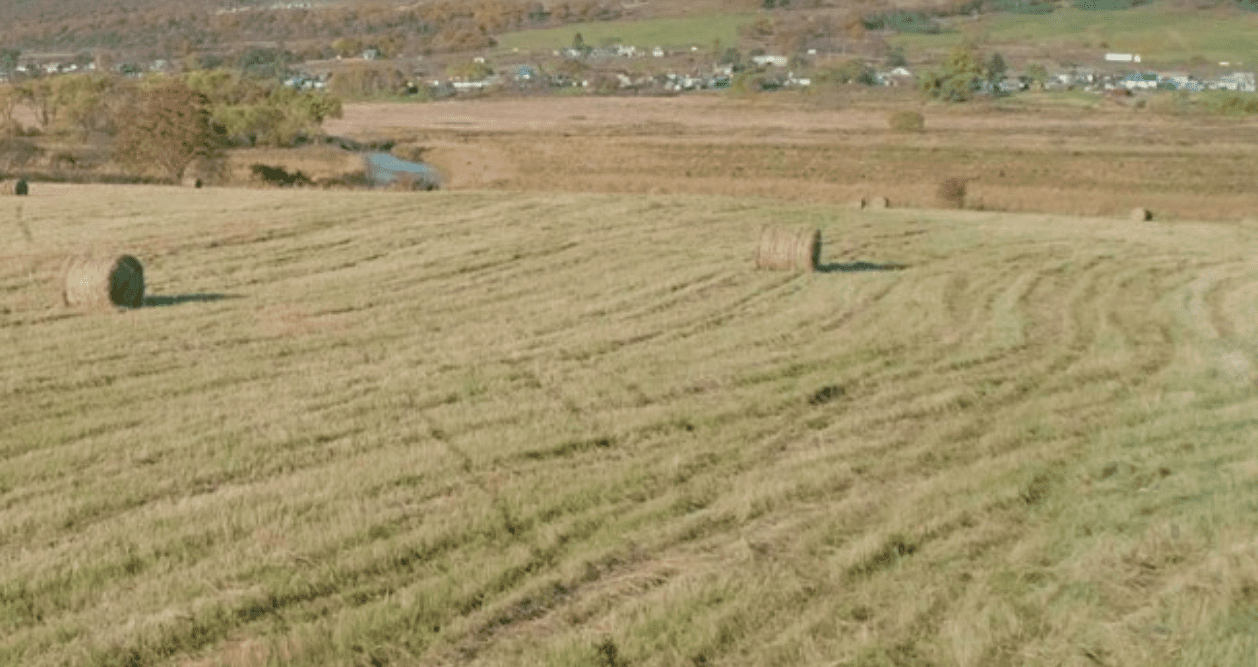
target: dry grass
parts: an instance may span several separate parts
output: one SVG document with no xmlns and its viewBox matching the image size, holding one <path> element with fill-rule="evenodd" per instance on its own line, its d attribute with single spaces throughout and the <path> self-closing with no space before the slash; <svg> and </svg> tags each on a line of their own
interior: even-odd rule
<svg viewBox="0 0 1258 667">
<path fill-rule="evenodd" d="M 349 105 L 344 120 L 330 121 L 329 132 L 360 132 L 371 138 L 387 137 L 432 148 L 425 158 L 442 168 L 444 186 L 454 190 L 496 189 L 541 192 L 692 193 L 845 203 L 870 193 L 893 193 L 896 207 L 935 207 L 939 174 L 962 173 L 972 179 L 966 198 L 975 209 L 1125 217 L 1134 206 L 1145 206 L 1171 218 L 1240 220 L 1258 207 L 1247 165 L 1258 159 L 1258 126 L 1236 119 L 1208 119 L 1141 114 L 1127 109 L 1087 110 L 1002 104 L 934 108 L 929 133 L 900 134 L 887 129 L 886 115 L 916 100 L 839 101 L 839 110 L 784 93 L 748 101 L 703 95 L 668 98 L 619 98 L 511 99 L 407 105 L 373 104 Z M 313 174 L 314 166 L 287 165 Z"/>
<path fill-rule="evenodd" d="M 1185 222 L 1135 227 L 1124 219 L 900 209 L 877 211 L 741 198 L 436 192 L 429 195 L 271 190 L 188 191 L 172 187 L 46 187 L 25 202 L 36 243 L 5 236 L 0 265 L 0 665 L 514 664 L 751 665 L 918 664 L 951 665 L 1170 664 L 1249 665 L 1258 648 L 1252 626 L 1258 570 L 1253 507 L 1258 399 L 1255 229 Z M 137 249 L 157 293 L 176 305 L 92 318 L 55 304 L 53 257 L 105 241 Z M 767 224 L 819 228 L 828 240 L 824 271 L 800 274 L 752 270 L 747 243 Z M 211 302 L 175 298 L 207 293 L 237 296 Z"/>
</svg>

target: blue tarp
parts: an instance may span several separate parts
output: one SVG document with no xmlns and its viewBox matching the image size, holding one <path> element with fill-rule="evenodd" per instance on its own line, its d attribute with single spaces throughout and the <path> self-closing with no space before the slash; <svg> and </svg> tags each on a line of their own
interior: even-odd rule
<svg viewBox="0 0 1258 667">
<path fill-rule="evenodd" d="M 391 184 L 401 176 L 408 176 L 435 188 L 440 185 L 440 178 L 438 172 L 430 165 L 402 160 L 386 153 L 367 153 L 363 156 L 366 174 L 369 180 L 378 185 L 386 186 Z"/>
</svg>

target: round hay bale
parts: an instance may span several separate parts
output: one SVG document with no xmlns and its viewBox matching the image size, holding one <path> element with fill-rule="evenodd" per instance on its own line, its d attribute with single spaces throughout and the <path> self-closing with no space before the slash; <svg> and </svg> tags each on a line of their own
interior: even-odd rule
<svg viewBox="0 0 1258 667">
<path fill-rule="evenodd" d="M 849 205 L 851 208 L 858 209 L 864 209 L 866 206 L 866 199 L 862 197 L 852 200 Z"/>
<path fill-rule="evenodd" d="M 766 226 L 761 232 L 759 244 L 756 251 L 755 262 L 756 268 L 763 269 L 801 271 L 814 271 L 818 265 L 821 251 L 821 235 L 819 229 L 807 229 L 793 230 Z"/>
<path fill-rule="evenodd" d="M 1134 221 L 1147 221 L 1152 220 L 1153 216 L 1151 211 L 1142 207 L 1135 207 L 1130 214 L 1130 219 Z"/>
<path fill-rule="evenodd" d="M 0 183 L 0 194 L 24 196 L 29 195 L 29 189 L 28 182 L 24 179 L 7 180 Z"/>
<path fill-rule="evenodd" d="M 182 180 L 182 186 L 191 188 L 198 189 L 203 187 L 204 183 L 199 177 L 193 176 L 185 176 Z"/>
<path fill-rule="evenodd" d="M 118 306 L 130 308 L 143 307 L 145 289 L 142 264 L 134 257 L 127 254 L 108 258 L 76 257 L 68 261 L 64 273 L 63 297 L 66 305 L 74 307 L 98 307 Z"/>
<path fill-rule="evenodd" d="M 868 199 L 867 208 L 872 209 L 884 209 L 889 207 L 889 202 L 886 197 L 879 196 Z"/>
</svg>

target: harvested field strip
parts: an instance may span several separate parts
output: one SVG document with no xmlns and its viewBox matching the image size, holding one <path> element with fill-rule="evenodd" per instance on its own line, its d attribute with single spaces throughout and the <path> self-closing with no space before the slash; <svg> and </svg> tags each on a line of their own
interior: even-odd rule
<svg viewBox="0 0 1258 667">
<path fill-rule="evenodd" d="M 1229 629 L 1245 612 L 1244 582 L 1258 579 L 1250 549 L 1255 391 L 1253 248 L 1258 232 L 1197 222 L 1133 227 L 1126 221 L 962 212 L 864 211 L 748 200 L 602 195 L 304 193 L 248 190 L 224 199 L 230 212 L 204 211 L 202 197 L 167 196 L 160 188 L 99 188 L 88 197 L 31 198 L 44 227 L 33 252 L 55 256 L 73 230 L 85 242 L 151 249 L 141 257 L 154 294 L 229 293 L 238 299 L 63 318 L 37 291 L 56 271 L 45 261 L 0 296 L 0 509 L 0 664 L 216 664 L 252 645 L 250 663 L 592 664 L 612 651 L 631 664 L 900 662 L 1057 664 L 1079 659 L 1081 646 L 1118 664 L 1170 663 L 1184 651 L 1224 665 L 1252 640 Z M 768 219 L 842 239 L 820 263 L 874 268 L 786 276 L 752 268 L 755 235 Z M 165 213 L 138 216 L 136 198 Z M 1144 643 L 1150 625 L 1174 629 Z M 99 226 L 79 225 L 91 206 Z"/>
</svg>

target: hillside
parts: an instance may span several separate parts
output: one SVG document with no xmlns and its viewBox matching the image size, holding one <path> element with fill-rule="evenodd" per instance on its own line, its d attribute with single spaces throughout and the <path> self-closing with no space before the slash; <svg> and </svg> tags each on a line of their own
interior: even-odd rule
<svg viewBox="0 0 1258 667">
<path fill-rule="evenodd" d="M 26 200 L 4 203 L 0 290 L 0 665 L 440 665 L 1084 665 L 1248 665 L 1257 651 L 1258 547 L 1254 535 L 1258 271 L 1252 259 L 1258 230 L 1238 225 L 914 210 L 877 212 L 741 198 L 443 192 L 430 195 L 41 185 Z M 88 246 L 134 252 L 144 263 L 154 307 L 113 314 L 80 314 L 55 305 L 60 258 Z M 825 239 L 821 271 L 807 276 L 751 270 L 752 243 L 764 223 L 819 226 Z M 16 213 L 31 229 L 30 243 L 12 225 Z"/>
</svg>

